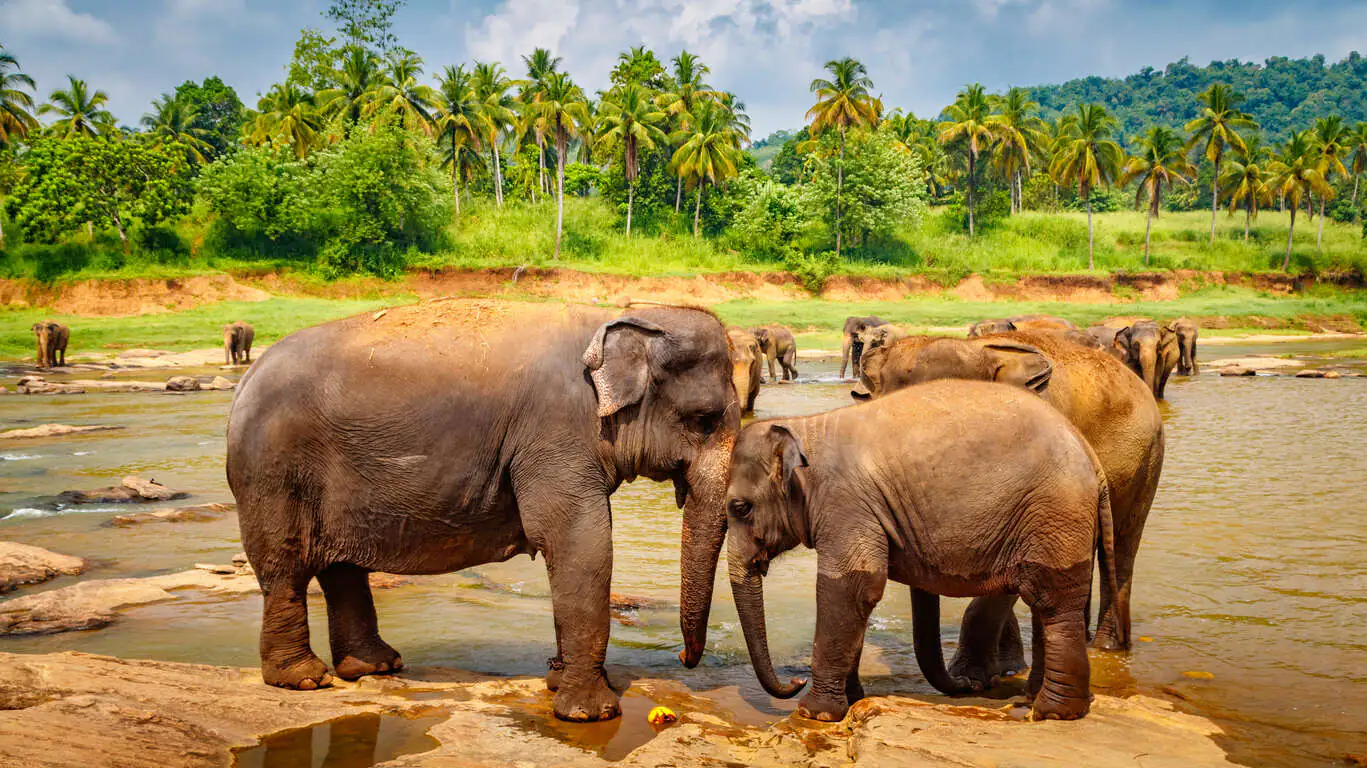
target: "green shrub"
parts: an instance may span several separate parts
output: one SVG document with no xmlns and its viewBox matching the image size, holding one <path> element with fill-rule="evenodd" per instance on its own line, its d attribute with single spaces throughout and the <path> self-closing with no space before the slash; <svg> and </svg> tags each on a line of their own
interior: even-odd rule
<svg viewBox="0 0 1367 768">
<path fill-rule="evenodd" d="M 833 251 L 811 254 L 789 251 L 784 258 L 785 270 L 797 277 L 808 291 L 814 294 L 819 293 L 829 277 L 839 271 L 841 263 Z"/>
</svg>

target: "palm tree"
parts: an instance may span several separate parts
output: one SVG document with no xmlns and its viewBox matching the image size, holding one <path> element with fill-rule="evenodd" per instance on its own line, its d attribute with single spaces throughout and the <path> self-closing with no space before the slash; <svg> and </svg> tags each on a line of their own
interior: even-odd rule
<svg viewBox="0 0 1367 768">
<path fill-rule="evenodd" d="M 1134 141 L 1141 151 L 1128 160 L 1120 180 L 1121 186 L 1138 180 L 1135 204 L 1138 209 L 1144 196 L 1148 196 L 1144 264 L 1148 265 L 1150 261 L 1150 238 L 1152 221 L 1159 216 L 1163 187 L 1178 183 L 1189 183 L 1188 174 L 1194 173 L 1181 139 L 1175 132 L 1165 126 L 1152 126 L 1144 136 L 1136 137 Z"/>
<path fill-rule="evenodd" d="M 305 158 L 316 142 L 323 122 L 317 109 L 314 95 L 294 83 L 285 82 L 274 86 L 258 103 L 259 114 L 247 139 L 248 143 L 256 145 L 269 144 L 282 144 L 290 147 L 298 159 Z"/>
<path fill-rule="evenodd" d="M 686 129 L 692 113 L 701 100 L 716 100 L 722 95 L 704 82 L 704 77 L 711 71 L 697 56 L 683 49 L 672 61 L 672 88 L 657 97 L 657 102 L 675 121 L 674 129 L 676 133 Z M 683 182 L 683 176 L 676 178 L 676 214 L 680 211 Z"/>
<path fill-rule="evenodd" d="M 1357 212 L 1357 201 L 1360 175 L 1367 170 L 1367 123 L 1360 122 L 1355 127 L 1349 137 L 1348 148 L 1352 152 L 1351 170 L 1354 180 L 1352 203 L 1353 210 Z"/>
<path fill-rule="evenodd" d="M 696 191 L 693 236 L 698 237 L 700 230 L 700 209 L 703 186 L 708 183 L 715 186 L 738 173 L 736 141 L 728 126 L 729 118 L 725 109 L 711 102 L 700 101 L 690 116 L 688 127 L 677 133 L 674 142 L 680 145 L 671 158 L 671 165 L 680 177 L 690 179 Z"/>
<path fill-rule="evenodd" d="M 1186 124 L 1185 128 L 1191 135 L 1189 144 L 1191 148 L 1204 145 L 1203 155 L 1214 164 L 1214 177 L 1212 181 L 1212 210 L 1210 236 L 1210 244 L 1214 243 L 1219 180 L 1222 160 L 1227 147 L 1239 151 L 1245 146 L 1240 129 L 1256 129 L 1257 125 L 1250 116 L 1234 108 L 1244 99 L 1227 85 L 1215 83 L 1197 97 L 1205 105 L 1199 116 Z"/>
<path fill-rule="evenodd" d="M 1271 202 L 1271 192 L 1267 183 L 1268 171 L 1264 163 L 1266 152 L 1256 134 L 1245 139 L 1245 151 L 1235 153 L 1220 180 L 1221 189 L 1228 196 L 1230 216 L 1241 204 L 1246 213 L 1244 241 L 1249 239 L 1252 218 L 1256 216 L 1261 206 Z"/>
<path fill-rule="evenodd" d="M 318 92 L 315 100 L 329 117 L 342 115 L 347 125 L 355 125 L 369 112 L 379 90 L 384 83 L 384 76 L 379 59 L 367 49 L 359 46 L 348 46 L 342 54 L 342 67 L 334 73 L 338 86 Z"/>
<path fill-rule="evenodd" d="M 558 71 L 563 59 L 554 55 L 546 48 L 535 48 L 531 56 L 523 56 L 522 59 L 527 69 L 527 75 L 520 96 L 521 101 L 525 104 L 535 100 L 537 94 L 544 84 L 545 78 L 550 74 Z M 537 127 L 534 134 L 538 150 L 538 186 L 544 194 L 547 190 L 547 180 L 545 170 L 545 133 Z"/>
<path fill-rule="evenodd" d="M 980 83 L 975 83 L 965 87 L 957 96 L 955 103 L 946 108 L 945 113 L 948 119 L 941 123 L 940 141 L 944 146 L 957 145 L 963 147 L 967 157 L 967 205 L 970 238 L 975 235 L 975 178 L 977 162 L 980 153 L 989 149 L 1000 125 L 1000 117 L 991 113 L 991 103 Z"/>
<path fill-rule="evenodd" d="M 462 178 L 468 182 L 473 174 L 473 158 L 478 156 L 481 138 L 487 134 L 482 107 L 471 84 L 471 75 L 461 66 L 447 66 L 438 80 L 439 86 L 436 96 L 435 121 L 439 143 L 444 142 L 445 161 L 451 165 L 453 188 L 457 216 L 460 215 Z"/>
<path fill-rule="evenodd" d="M 205 155 L 213 150 L 205 139 L 209 132 L 193 125 L 198 112 L 169 94 L 162 94 L 153 104 L 153 111 L 142 116 L 141 123 L 147 130 L 150 143 L 154 146 L 160 147 L 170 144 L 178 144 L 183 147 L 188 161 L 201 164 L 207 162 Z"/>
<path fill-rule="evenodd" d="M 751 122 L 746 110 L 746 105 L 734 92 L 724 91 L 716 99 L 717 103 L 726 111 L 728 122 L 728 127 L 732 134 L 736 148 L 739 149 L 749 144 L 751 140 Z"/>
<path fill-rule="evenodd" d="M 1071 118 L 1071 136 L 1065 139 L 1057 149 L 1050 171 L 1057 183 L 1077 187 L 1079 196 L 1086 201 L 1089 237 L 1089 269 L 1094 269 L 1094 235 L 1090 194 L 1098 186 L 1109 185 L 1120 173 L 1123 151 L 1110 137 L 1118 124 L 1101 104 L 1082 104 Z"/>
<path fill-rule="evenodd" d="M 547 75 L 537 101 L 528 106 L 535 116 L 546 123 L 548 134 L 554 139 L 557 158 L 557 218 L 555 258 L 559 258 L 563 234 L 564 202 L 564 174 L 570 139 L 578 136 L 582 125 L 588 121 L 587 106 L 581 89 L 573 83 L 568 74 L 556 72 Z"/>
<path fill-rule="evenodd" d="M 1045 122 L 1033 114 L 1039 109 L 1039 104 L 1031 99 L 1026 89 L 1012 86 L 1005 95 L 995 100 L 1000 114 L 996 116 L 997 153 L 995 160 L 1007 179 L 1010 186 L 1011 208 L 1013 215 L 1021 210 L 1022 184 L 1023 177 L 1030 174 L 1030 159 L 1044 139 Z"/>
<path fill-rule="evenodd" d="M 38 110 L 39 114 L 56 113 L 60 118 L 50 127 L 54 134 L 60 137 L 79 135 L 93 136 L 106 134 L 114 129 L 114 116 L 102 107 L 108 102 L 108 95 L 102 90 L 91 91 L 84 80 L 68 75 L 69 88 L 51 91 L 48 103 L 41 105 Z"/>
<path fill-rule="evenodd" d="M 22 138 L 30 132 L 39 129 L 39 124 L 32 113 L 34 102 L 30 91 L 37 90 L 32 77 L 20 71 L 18 60 L 0 45 L 0 150 L 9 149 L 17 138 Z"/>
<path fill-rule="evenodd" d="M 1060 115 L 1052 121 L 1046 121 L 1042 134 L 1040 145 L 1035 150 L 1042 166 L 1047 169 L 1052 166 L 1053 160 L 1059 149 L 1076 136 L 1076 129 L 1072 117 L 1067 115 Z M 1059 200 L 1059 184 L 1057 179 L 1052 179 L 1054 189 L 1054 202 L 1057 206 Z"/>
<path fill-rule="evenodd" d="M 431 136 L 434 125 L 432 106 L 437 100 L 437 94 L 431 87 L 418 83 L 423 71 L 423 59 L 415 53 L 394 51 L 385 60 L 385 81 L 377 90 L 374 99 L 368 107 L 372 113 L 386 112 L 397 117 L 404 126 L 411 130 L 416 127 Z"/>
<path fill-rule="evenodd" d="M 633 83 L 610 91 L 600 107 L 599 139 L 622 144 L 624 171 L 628 186 L 628 205 L 626 223 L 626 235 L 630 237 L 635 183 L 639 173 L 638 160 L 641 152 L 652 152 L 657 144 L 667 142 L 667 137 L 659 125 L 666 120 L 666 115 L 655 107 L 648 89 L 638 84 Z"/>
<path fill-rule="evenodd" d="M 1313 129 L 1314 133 L 1317 168 L 1326 182 L 1334 175 L 1343 176 L 1349 175 L 1347 169 L 1342 161 L 1343 157 L 1349 154 L 1352 140 L 1350 132 L 1338 115 L 1316 119 Z M 1332 189 L 1328 194 L 1321 194 L 1319 198 L 1319 221 L 1317 239 L 1317 249 L 1321 248 L 1324 223 L 1324 216 L 1326 200 L 1334 196 Z"/>
<path fill-rule="evenodd" d="M 492 170 L 495 183 L 495 199 L 500 208 L 503 203 L 503 183 L 499 150 L 503 132 L 513 124 L 515 119 L 514 107 L 515 103 L 509 92 L 515 83 L 506 76 L 502 66 L 496 63 L 476 63 L 472 75 L 472 84 L 480 102 L 486 134 L 484 138 L 490 148 L 493 166 Z"/>
<path fill-rule="evenodd" d="M 879 118 L 877 100 L 869 94 L 873 84 L 864 65 L 851 57 L 826 62 L 825 69 L 831 74 L 831 79 L 817 78 L 811 82 L 810 91 L 817 96 L 817 102 L 807 113 L 813 135 L 819 135 L 828 129 L 835 128 L 839 135 L 839 161 L 837 165 L 836 205 L 835 217 L 836 257 L 840 257 L 842 238 L 842 206 L 843 170 L 846 147 L 846 134 L 849 129 L 875 126 Z"/>
<path fill-rule="evenodd" d="M 1290 220 L 1285 258 L 1282 266 L 1283 272 L 1288 270 L 1293 241 L 1295 220 L 1300 203 L 1310 195 L 1333 193 L 1318 167 L 1319 158 L 1315 145 L 1315 136 L 1310 129 L 1293 134 L 1276 157 L 1271 166 L 1272 179 L 1267 183 L 1272 191 L 1290 203 Z"/>
</svg>

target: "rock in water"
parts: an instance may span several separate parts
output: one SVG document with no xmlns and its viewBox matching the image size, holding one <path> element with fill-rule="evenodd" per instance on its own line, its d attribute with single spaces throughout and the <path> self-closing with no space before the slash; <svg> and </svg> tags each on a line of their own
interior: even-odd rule
<svg viewBox="0 0 1367 768">
<path fill-rule="evenodd" d="M 139 503 L 151 501 L 165 501 L 184 498 L 189 494 L 172 490 L 154 480 L 144 480 L 136 476 L 126 476 L 120 486 L 114 486 L 88 491 L 64 491 L 57 497 L 66 503 Z"/>
<path fill-rule="evenodd" d="M 199 391 L 201 388 L 199 381 L 193 377 L 181 375 L 169 378 L 166 383 L 165 388 L 167 392 L 188 392 Z"/>
<path fill-rule="evenodd" d="M 1325 378 L 1326 374 L 1324 371 L 1315 369 L 1305 369 L 1296 372 L 1294 375 L 1298 378 Z"/>
<path fill-rule="evenodd" d="M 1221 376 L 1238 377 L 1255 376 L 1258 374 L 1254 369 L 1242 367 L 1232 367 L 1222 369 L 1218 372 Z"/>
<path fill-rule="evenodd" d="M 75 575 L 84 571 L 86 564 L 82 558 L 57 553 L 38 547 L 12 542 L 0 541 L 0 595 L 23 585 L 40 583 L 61 575 Z"/>
<path fill-rule="evenodd" d="M 124 429 L 120 426 L 108 425 L 89 425 L 75 426 L 51 423 L 29 428 L 8 430 L 0 433 L 0 439 L 29 439 L 58 437 L 73 434 L 80 434 L 92 432 Z"/>
<path fill-rule="evenodd" d="M 235 505 L 213 503 L 186 507 L 162 509 L 114 516 L 103 525 L 110 527 L 129 527 L 152 523 L 160 523 L 205 522 L 217 519 L 227 512 L 235 509 Z"/>
<path fill-rule="evenodd" d="M 232 381 L 221 376 L 214 376 L 210 383 L 203 388 L 214 390 L 231 390 L 235 389 L 236 384 Z"/>
</svg>

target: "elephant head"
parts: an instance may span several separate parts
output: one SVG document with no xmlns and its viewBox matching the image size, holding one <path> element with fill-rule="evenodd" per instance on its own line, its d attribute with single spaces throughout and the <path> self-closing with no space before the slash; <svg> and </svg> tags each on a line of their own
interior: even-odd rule
<svg viewBox="0 0 1367 768">
<path fill-rule="evenodd" d="M 53 333 L 56 327 L 54 323 L 46 322 L 40 322 L 32 325 L 31 330 L 35 333 L 37 350 L 37 364 L 39 368 L 48 368 L 51 362 L 50 358 Z"/>
<path fill-rule="evenodd" d="M 600 325 L 581 358 L 594 385 L 603 438 L 612 445 L 620 475 L 628 479 L 638 476 L 674 481 L 677 504 L 684 509 L 681 539 L 681 580 L 680 619 L 685 647 L 680 659 L 691 668 L 702 659 L 718 556 L 726 533 L 725 496 L 731 453 L 739 428 L 740 408 L 731 377 L 730 345 L 721 322 L 702 309 L 646 308 Z"/>
<path fill-rule="evenodd" d="M 1140 321 L 1117 332 L 1112 345 L 1123 351 L 1127 364 L 1156 395 L 1159 391 L 1160 379 L 1165 378 L 1162 371 L 1164 355 L 1163 331 L 1154 321 Z"/>
<path fill-rule="evenodd" d="M 748 650 L 757 678 L 766 692 L 778 698 L 792 698 L 805 686 L 807 680 L 795 678 L 785 685 L 778 680 L 770 657 L 764 608 L 763 582 L 771 559 L 801 543 L 811 543 L 807 520 L 805 484 L 801 470 L 808 462 L 800 440 L 787 427 L 762 422 L 742 431 L 734 453 L 731 478 L 727 493 L 729 579 Z"/>
<path fill-rule="evenodd" d="M 842 331 L 842 362 L 840 374 L 843 379 L 847 363 L 852 364 L 854 374 L 858 375 L 860 360 L 864 350 L 864 346 L 860 336 L 863 332 L 870 328 L 886 325 L 886 321 L 876 316 L 851 316 L 846 319 Z"/>
<path fill-rule="evenodd" d="M 1009 339 L 989 338 L 968 340 L 945 338 L 932 341 L 921 347 L 907 364 L 884 374 L 883 392 L 887 393 L 904 387 L 940 379 L 962 379 L 998 382 L 1018 386 L 1039 393 L 1045 391 L 1053 374 L 1053 365 L 1039 349 L 1031 345 Z"/>
<path fill-rule="evenodd" d="M 755 364 L 763 357 L 759 343 L 753 334 L 739 328 L 730 328 L 727 333 L 730 344 L 731 375 L 738 397 L 744 400 L 752 386 L 752 375 Z"/>
<path fill-rule="evenodd" d="M 976 338 L 993 334 L 1010 332 L 1018 329 L 1011 319 L 991 319 L 978 322 L 969 327 L 968 338 Z"/>
</svg>

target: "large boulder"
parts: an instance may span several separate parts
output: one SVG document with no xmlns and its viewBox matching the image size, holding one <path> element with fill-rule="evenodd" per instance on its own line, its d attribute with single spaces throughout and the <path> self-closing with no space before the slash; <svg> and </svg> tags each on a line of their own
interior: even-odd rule
<svg viewBox="0 0 1367 768">
<path fill-rule="evenodd" d="M 39 547 L 7 541 L 0 541 L 0 594 L 12 591 L 22 585 L 40 583 L 61 575 L 75 575 L 85 571 L 86 563 L 82 558 L 56 553 Z"/>
<path fill-rule="evenodd" d="M 153 523 L 207 522 L 218 519 L 228 512 L 236 509 L 234 504 L 211 503 L 184 507 L 160 509 L 114 516 L 103 524 L 107 527 L 130 527 Z"/>
<path fill-rule="evenodd" d="M 145 480 L 136 476 L 127 476 L 122 480 L 121 485 L 86 491 L 63 491 L 57 498 L 67 503 L 81 504 L 88 503 L 140 503 L 154 501 L 165 501 L 184 498 L 189 494 L 172 490 L 154 480 Z"/>
<path fill-rule="evenodd" d="M 73 383 L 61 383 L 47 382 L 42 376 L 24 376 L 18 381 L 16 389 L 20 394 L 82 394 L 86 391 L 84 387 Z"/>
<path fill-rule="evenodd" d="M 200 382 L 193 377 L 181 375 L 182 376 L 174 376 L 168 379 L 165 385 L 165 391 L 172 392 L 190 392 L 199 391 L 201 388 Z"/>
</svg>

